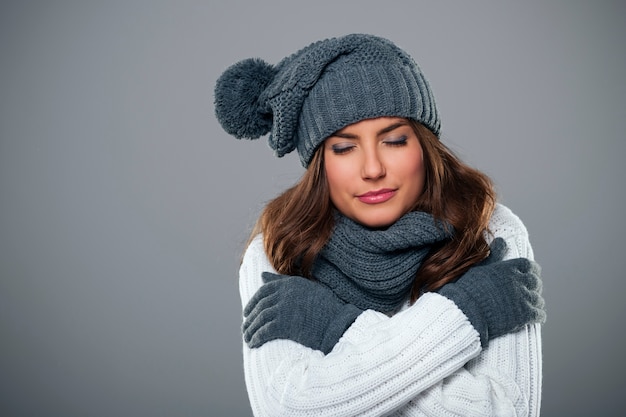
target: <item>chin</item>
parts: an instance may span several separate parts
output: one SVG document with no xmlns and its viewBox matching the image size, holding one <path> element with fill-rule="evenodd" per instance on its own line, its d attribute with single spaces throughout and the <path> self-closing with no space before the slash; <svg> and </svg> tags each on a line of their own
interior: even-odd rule
<svg viewBox="0 0 626 417">
<path fill-rule="evenodd" d="M 367 227 L 377 229 L 383 229 L 389 227 L 399 219 L 399 216 L 394 216 L 386 215 L 384 216 L 380 215 L 378 216 L 370 216 L 354 219 L 359 223 Z"/>
</svg>

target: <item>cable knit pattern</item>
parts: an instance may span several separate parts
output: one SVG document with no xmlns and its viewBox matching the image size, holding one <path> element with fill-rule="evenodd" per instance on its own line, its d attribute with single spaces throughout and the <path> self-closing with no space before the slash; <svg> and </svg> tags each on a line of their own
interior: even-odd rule
<svg viewBox="0 0 626 417">
<path fill-rule="evenodd" d="M 259 59 L 246 59 L 231 66 L 217 79 L 215 90 L 215 115 L 225 131 L 239 138 L 255 139 L 270 132 L 268 143 L 279 158 L 297 148 L 303 166 L 307 167 L 315 150 L 329 135 L 342 128 L 363 119 L 386 116 L 402 117 L 418 121 L 438 135 L 441 123 L 432 91 L 420 68 L 410 56 L 387 39 L 365 34 L 353 34 L 318 41 L 283 59 L 275 67 Z"/>
<path fill-rule="evenodd" d="M 373 310 L 363 312 L 327 356 L 289 340 L 275 340 L 253 350 L 243 343 L 244 373 L 251 405 L 255 416 L 510 416 L 538 416 L 541 390 L 541 340 L 539 324 L 529 326 L 518 332 L 493 339 L 487 349 L 481 351 L 478 334 L 460 310 L 449 299 L 434 293 L 426 293 L 415 304 L 390 317 Z M 533 257 L 526 230 L 520 220 L 504 206 L 498 205 L 490 225 L 494 235 L 505 239 L 508 250 L 506 258 Z M 240 269 L 240 292 L 244 306 L 262 284 L 261 271 L 274 271 L 263 251 L 262 237 L 257 236 L 248 248 Z"/>
<path fill-rule="evenodd" d="M 433 244 L 451 237 L 453 228 L 436 221 L 431 215 L 423 212 L 409 212 L 388 228 L 383 230 L 366 228 L 339 213 L 336 217 L 336 224 L 331 238 L 320 254 L 313 267 L 313 274 L 318 280 L 332 289 L 335 294 L 344 301 L 363 310 L 372 309 L 383 312 L 396 311 L 406 300 L 415 277 L 415 273 Z"/>
</svg>

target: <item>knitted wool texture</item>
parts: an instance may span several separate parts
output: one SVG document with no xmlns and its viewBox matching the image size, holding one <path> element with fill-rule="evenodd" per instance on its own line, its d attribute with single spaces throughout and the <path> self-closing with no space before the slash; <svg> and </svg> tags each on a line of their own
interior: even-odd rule
<svg viewBox="0 0 626 417">
<path fill-rule="evenodd" d="M 315 150 L 330 135 L 348 125 L 366 119 L 386 116 L 413 119 L 428 127 L 436 136 L 440 130 L 440 120 L 431 89 L 420 68 L 408 54 L 386 39 L 370 35 L 353 34 L 342 37 L 318 41 L 285 58 L 275 66 L 258 59 L 246 59 L 231 66 L 218 78 L 215 89 L 215 113 L 223 128 L 230 134 L 238 138 L 256 139 L 270 132 L 269 144 L 279 158 L 297 148 L 302 166 L 308 166 Z"/>
<path fill-rule="evenodd" d="M 452 236 L 452 227 L 436 221 L 431 215 L 423 212 L 409 212 L 388 228 L 383 230 L 369 229 L 341 215 L 337 215 L 335 230 L 331 238 L 315 261 L 312 272 L 315 278 L 332 289 L 335 294 L 346 303 L 352 304 L 363 310 L 372 309 L 383 312 L 392 312 L 398 309 L 407 298 L 414 280 L 416 272 L 433 244 L 448 239 Z"/>
<path fill-rule="evenodd" d="M 426 292 L 412 308 L 404 309 L 391 320 L 373 311 L 365 311 L 348 329 L 333 354 L 320 359 L 318 353 L 290 341 L 278 340 L 260 349 L 251 349 L 243 343 L 243 367 L 253 415 L 287 415 L 295 417 L 309 417 L 313 415 L 340 416 L 423 415 L 425 410 L 430 410 L 429 416 L 472 415 L 505 415 L 509 409 L 511 415 L 539 417 L 542 387 L 541 324 L 531 325 L 524 331 L 504 335 L 487 349 L 481 350 L 472 327 L 454 304 L 437 294 Z M 495 235 L 506 239 L 509 257 L 533 257 L 526 229 L 521 221 L 508 208 L 498 205 L 488 227 Z M 264 250 L 263 237 L 258 235 L 248 247 L 240 271 L 240 294 L 244 307 L 262 284 L 261 273 L 274 270 Z M 426 389 L 448 383 L 451 389 Z M 495 386 L 499 391 L 493 396 Z"/>
</svg>

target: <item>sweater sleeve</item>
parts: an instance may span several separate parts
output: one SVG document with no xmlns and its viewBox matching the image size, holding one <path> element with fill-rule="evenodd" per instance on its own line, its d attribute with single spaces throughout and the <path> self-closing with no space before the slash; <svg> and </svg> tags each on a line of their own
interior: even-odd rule
<svg viewBox="0 0 626 417">
<path fill-rule="evenodd" d="M 465 365 L 418 395 L 391 416 L 539 416 L 542 386 L 541 324 L 532 324 L 515 333 L 508 334 L 490 341 L 489 346 Z M 507 243 L 506 259 L 521 257 L 534 258 L 526 229 L 520 219 L 504 206 L 498 205 L 492 217 L 490 227 L 494 237 L 503 237 Z"/>
<path fill-rule="evenodd" d="M 528 409 L 531 393 L 530 385 L 539 383 L 538 375 L 518 364 L 532 353 L 522 354 L 538 343 L 538 329 L 528 328 L 518 333 L 520 340 L 526 335 L 526 342 L 520 347 L 516 341 L 505 343 L 509 335 L 495 340 L 482 355 L 478 335 L 462 312 L 449 299 L 434 293 L 427 293 L 415 303 L 392 317 L 370 310 L 363 312 L 346 332 L 330 354 L 325 356 L 290 340 L 275 340 L 253 350 L 243 344 L 244 372 L 251 405 L 255 416 L 327 416 L 430 415 L 468 415 L 468 403 L 485 415 L 498 415 L 503 409 L 507 411 Z M 261 271 L 274 271 L 264 254 L 261 236 L 257 237 L 250 245 L 244 256 L 240 271 L 240 291 L 244 307 L 261 284 Z M 504 236 L 509 247 L 524 248 L 527 237 L 517 237 L 519 225 L 514 222 L 510 229 L 515 237 Z M 501 228 L 492 226 L 495 236 L 500 236 Z M 498 216 L 494 216 L 494 223 L 500 224 Z M 506 209 L 502 217 L 509 219 Z"/>
</svg>

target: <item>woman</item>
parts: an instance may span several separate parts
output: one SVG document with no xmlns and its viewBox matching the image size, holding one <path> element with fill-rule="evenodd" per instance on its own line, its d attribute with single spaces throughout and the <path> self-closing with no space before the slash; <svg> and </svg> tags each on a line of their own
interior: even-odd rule
<svg viewBox="0 0 626 417">
<path fill-rule="evenodd" d="M 440 120 L 430 88 L 416 62 L 390 41 L 370 35 L 352 35 L 315 42 L 273 66 L 254 58 L 231 66 L 216 84 L 216 115 L 227 132 L 239 138 L 256 138 L 270 132 L 269 143 L 279 157 L 296 149 L 307 170 L 299 183 L 268 204 L 260 218 L 240 268 L 240 289 L 244 310 L 244 367 L 249 397 L 255 415 L 499 415 L 538 415 L 541 390 L 541 356 L 540 325 L 545 319 L 539 274 L 523 223 L 505 207 L 497 204 L 489 178 L 460 162 L 438 139 Z"/>
</svg>

